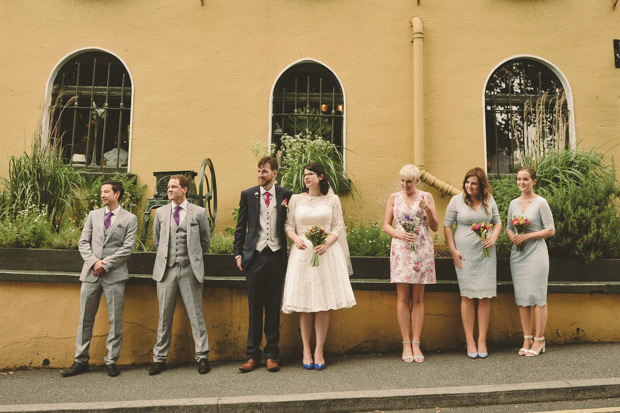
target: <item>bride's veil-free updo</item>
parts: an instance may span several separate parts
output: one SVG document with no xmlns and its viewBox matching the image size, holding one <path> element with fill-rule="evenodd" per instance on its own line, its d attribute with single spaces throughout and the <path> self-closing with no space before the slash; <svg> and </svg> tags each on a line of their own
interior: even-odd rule
<svg viewBox="0 0 620 413">
<path fill-rule="evenodd" d="M 311 171 L 317 174 L 317 176 L 323 175 L 323 179 L 320 182 L 320 190 L 323 195 L 327 195 L 331 188 L 328 181 L 328 177 L 322 165 L 318 162 L 309 162 L 303 169 Z M 310 190 L 306 187 L 303 192 L 307 192 Z"/>
</svg>

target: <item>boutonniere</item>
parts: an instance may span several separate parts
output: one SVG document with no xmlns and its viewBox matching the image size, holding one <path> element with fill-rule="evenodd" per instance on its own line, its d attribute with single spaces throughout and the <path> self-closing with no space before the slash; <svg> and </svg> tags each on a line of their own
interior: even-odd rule
<svg viewBox="0 0 620 413">
<path fill-rule="evenodd" d="M 287 208 L 288 208 L 288 199 L 284 199 L 281 204 L 282 207 Z"/>
<path fill-rule="evenodd" d="M 257 200 L 259 196 L 259 192 L 255 192 L 254 195 L 254 196 Z"/>
</svg>

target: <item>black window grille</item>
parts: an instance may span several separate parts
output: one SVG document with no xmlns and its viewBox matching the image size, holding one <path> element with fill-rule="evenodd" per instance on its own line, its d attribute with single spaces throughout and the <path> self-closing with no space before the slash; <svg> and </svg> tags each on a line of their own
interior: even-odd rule
<svg viewBox="0 0 620 413">
<path fill-rule="evenodd" d="M 279 148 L 282 135 L 287 134 L 291 136 L 303 133 L 308 130 L 310 134 L 320 136 L 340 147 L 343 145 L 343 134 L 344 104 L 343 93 L 340 83 L 334 74 L 323 65 L 316 63 L 300 63 L 289 68 L 278 80 L 274 89 L 272 115 L 272 142 Z"/>
<path fill-rule="evenodd" d="M 512 174 L 526 157 L 543 155 L 550 150 L 569 147 L 569 110 L 564 89 L 559 78 L 548 66 L 535 60 L 521 58 L 508 61 L 495 70 L 487 83 L 485 91 L 485 114 L 487 165 L 487 174 Z"/>
<path fill-rule="evenodd" d="M 53 83 L 49 111 L 50 124 L 49 128 L 51 141 L 60 147 L 63 159 L 67 163 L 90 171 L 113 172 L 126 172 L 128 164 L 129 134 L 131 115 L 131 106 L 132 84 L 127 70 L 119 59 L 106 52 L 95 51 L 82 53 L 72 58 L 61 67 Z"/>
</svg>

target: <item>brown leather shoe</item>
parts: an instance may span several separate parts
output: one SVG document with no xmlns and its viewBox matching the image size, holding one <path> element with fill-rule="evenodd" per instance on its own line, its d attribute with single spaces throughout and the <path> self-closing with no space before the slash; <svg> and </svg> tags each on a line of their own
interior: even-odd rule
<svg viewBox="0 0 620 413">
<path fill-rule="evenodd" d="M 266 361 L 267 369 L 268 371 L 273 372 L 278 372 L 280 369 L 280 367 L 277 361 L 273 359 L 267 359 Z"/>
<path fill-rule="evenodd" d="M 239 367 L 239 370 L 243 373 L 251 372 L 252 371 L 259 367 L 259 363 L 255 360 L 250 358 L 250 359 Z"/>
</svg>

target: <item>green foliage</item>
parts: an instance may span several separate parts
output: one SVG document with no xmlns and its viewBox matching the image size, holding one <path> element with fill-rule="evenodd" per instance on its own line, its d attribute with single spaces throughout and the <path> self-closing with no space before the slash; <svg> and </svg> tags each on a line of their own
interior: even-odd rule
<svg viewBox="0 0 620 413">
<path fill-rule="evenodd" d="M 136 175 L 122 173 L 116 175 L 110 179 L 105 178 L 102 176 L 92 181 L 88 194 L 87 205 L 89 210 L 93 210 L 101 207 L 102 203 L 100 195 L 102 182 L 110 180 L 121 182 L 125 191 L 123 197 L 120 201 L 120 205 L 125 209 L 137 215 L 139 214 L 139 210 L 147 185 L 140 185 Z"/>
<path fill-rule="evenodd" d="M 0 218 L 0 247 L 9 248 L 45 248 L 68 249 L 76 249 L 77 247 L 81 232 L 72 222 L 67 222 L 58 230 L 53 226 L 51 221 L 46 212 L 35 206 L 17 212 L 16 216 L 6 215 Z"/>
<path fill-rule="evenodd" d="M 281 185 L 297 194 L 306 189 L 303 180 L 303 172 L 304 166 L 311 162 L 320 162 L 324 168 L 329 179 L 330 184 L 335 193 L 340 194 L 351 193 L 355 191 L 353 183 L 347 176 L 344 167 L 342 154 L 337 146 L 319 136 L 313 135 L 307 131 L 293 137 L 286 134 L 282 136 L 282 153 L 281 157 L 282 163 L 279 172 Z"/>
<path fill-rule="evenodd" d="M 607 158 L 605 152 L 572 150 L 550 152 L 536 164 L 537 179 L 536 192 L 547 200 L 553 214 L 556 229 L 555 236 L 547 239 L 550 255 L 554 258 L 562 258 L 579 257 L 588 262 L 598 258 L 620 258 L 620 206 L 618 200 L 620 193 L 620 184 L 617 180 L 613 159 Z M 493 195 L 498 205 L 503 225 L 507 223 L 507 212 L 510 201 L 520 195 L 514 177 L 491 178 Z M 504 232 L 497 242 L 498 256 L 509 256 L 511 244 Z"/>
<path fill-rule="evenodd" d="M 233 249 L 234 235 L 226 233 L 215 232 L 211 234 L 211 241 L 209 250 L 207 254 L 233 254 Z"/>
<path fill-rule="evenodd" d="M 351 256 L 365 256 L 388 257 L 390 253 L 391 243 L 391 237 L 385 233 L 379 223 L 374 222 L 366 224 L 360 223 L 350 223 L 347 236 L 347 240 Z"/>
<path fill-rule="evenodd" d="M 331 133 L 331 121 L 329 117 L 325 116 L 321 116 L 322 114 L 318 108 L 304 107 L 296 108 L 297 116 L 289 116 L 285 118 L 284 127 L 284 131 L 294 131 L 295 134 L 299 130 L 303 130 L 308 131 L 310 135 L 325 136 L 329 136 Z"/>
<path fill-rule="evenodd" d="M 84 212 L 80 194 L 81 188 L 85 185 L 85 181 L 75 168 L 63 164 L 60 152 L 54 145 L 42 145 L 37 137 L 30 153 L 24 152 L 20 157 L 10 156 L 8 179 L 1 179 L 4 188 L 0 196 L 0 217 L 9 219 L 16 218 L 23 211 L 31 210 L 33 206 L 38 210 L 45 212 L 55 230 L 59 232 L 64 219 L 73 215 L 81 216 Z"/>
</svg>

